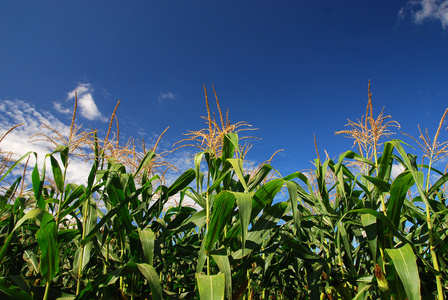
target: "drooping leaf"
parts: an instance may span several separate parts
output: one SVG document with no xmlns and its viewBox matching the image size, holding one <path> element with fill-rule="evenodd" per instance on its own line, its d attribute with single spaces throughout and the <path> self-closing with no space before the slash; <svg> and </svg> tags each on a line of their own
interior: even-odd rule
<svg viewBox="0 0 448 300">
<path fill-rule="evenodd" d="M 233 169 L 243 187 L 246 192 L 248 192 L 247 184 L 245 179 L 244 177 L 242 163 L 242 159 L 241 159 L 230 158 L 226 160 L 231 163 Z"/>
<path fill-rule="evenodd" d="M 383 180 L 376 177 L 374 177 L 363 175 L 363 177 L 373 184 L 380 192 L 385 193 L 389 192 L 390 190 L 391 184 Z"/>
<path fill-rule="evenodd" d="M 36 157 L 37 160 L 37 154 L 35 152 L 29 151 L 21 157 L 16 161 L 14 163 L 4 174 L 3 173 L 1 179 L 0 177 L 0 182 L 9 174 L 26 158 L 33 153 Z"/>
<path fill-rule="evenodd" d="M 248 188 L 250 192 L 251 191 L 258 187 L 266 178 L 268 174 L 272 171 L 273 167 L 268 164 L 264 164 L 258 171 L 250 180 L 248 184 Z"/>
</svg>

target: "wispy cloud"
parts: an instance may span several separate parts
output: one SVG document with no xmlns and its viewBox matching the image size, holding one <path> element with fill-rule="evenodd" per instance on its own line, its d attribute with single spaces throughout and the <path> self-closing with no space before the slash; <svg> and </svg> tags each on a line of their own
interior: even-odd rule
<svg viewBox="0 0 448 300">
<path fill-rule="evenodd" d="M 166 99 L 175 99 L 175 95 L 171 92 L 170 91 L 167 93 L 161 93 L 158 98 L 159 103 L 160 102 Z"/>
<path fill-rule="evenodd" d="M 439 21 L 445 30 L 448 26 L 448 0 L 412 0 L 408 1 L 406 6 L 400 9 L 399 14 L 399 18 L 405 18 L 409 13 L 416 24 L 421 24 L 426 21 Z"/>
<path fill-rule="evenodd" d="M 13 159 L 17 159 L 29 151 L 37 152 L 38 165 L 42 168 L 45 155 L 49 153 L 49 143 L 40 141 L 30 142 L 40 137 L 34 137 L 38 133 L 51 137 L 55 135 L 53 131 L 46 127 L 41 126 L 42 123 L 49 125 L 53 129 L 64 136 L 69 136 L 70 126 L 63 123 L 50 113 L 38 111 L 34 106 L 27 102 L 20 100 L 0 100 L 0 135 L 9 130 L 13 126 L 23 122 L 23 124 L 12 131 L 2 140 L 0 147 L 2 152 L 10 152 L 14 153 Z M 74 157 L 71 161 L 67 171 L 67 175 L 71 182 L 79 184 L 84 184 L 90 170 L 90 165 L 82 159 Z M 31 156 L 30 164 L 35 164 L 34 155 Z M 47 162 L 47 172 L 52 172 Z M 13 175 L 19 175 L 14 172 Z"/>
<path fill-rule="evenodd" d="M 54 108 L 59 112 L 64 114 L 68 114 L 73 112 L 72 110 L 68 108 L 64 108 L 61 103 L 57 102 L 52 103 L 54 104 Z"/>
<path fill-rule="evenodd" d="M 79 83 L 77 87 L 73 90 L 69 92 L 66 101 L 73 101 L 75 98 L 75 91 L 77 92 L 78 100 L 78 107 L 80 108 L 80 112 L 81 116 L 89 120 L 96 120 L 107 121 L 107 117 L 106 119 L 99 110 L 96 104 L 92 95 L 94 91 L 90 83 Z M 54 107 L 58 112 L 67 114 L 72 112 L 72 110 L 63 106 L 63 104 L 59 102 L 54 102 Z"/>
</svg>

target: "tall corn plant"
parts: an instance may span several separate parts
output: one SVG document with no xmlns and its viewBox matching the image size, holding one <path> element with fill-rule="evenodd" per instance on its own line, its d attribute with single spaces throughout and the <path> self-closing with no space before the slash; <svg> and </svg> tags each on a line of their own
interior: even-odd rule
<svg viewBox="0 0 448 300">
<path fill-rule="evenodd" d="M 154 190 L 153 185 L 160 177 L 147 178 L 150 173 L 148 166 L 152 164 L 156 154 L 150 151 L 142 158 L 135 174 L 127 174 L 123 166 L 110 159 L 104 170 L 105 156 L 95 135 L 93 141 L 94 146 L 93 165 L 86 186 L 66 183 L 66 171 L 69 164 L 69 156 L 86 141 L 83 132 L 78 140 L 74 123 L 76 108 L 75 104 L 70 136 L 67 140 L 55 131 L 57 137 L 43 136 L 42 138 L 54 144 L 55 150 L 45 157 L 41 173 L 38 167 L 36 154 L 36 165 L 32 173 L 33 194 L 27 197 L 33 199 L 34 209 L 26 213 L 26 197 L 12 198 L 22 178 L 17 179 L 2 198 L 2 215 L 9 216 L 3 220 L 2 234 L 4 243 L 0 251 L 0 259 L 3 269 L 2 276 L 10 275 L 1 281 L 0 292 L 9 297 L 27 299 L 31 297 L 55 298 L 65 294 L 68 298 L 71 293 L 78 298 L 87 298 L 93 295 L 107 295 L 118 278 L 120 293 L 129 292 L 124 290 L 128 286 L 125 281 L 131 281 L 142 274 L 148 284 L 138 286 L 138 291 L 146 285 L 154 299 L 161 298 L 162 292 L 158 277 L 149 261 L 132 259 L 144 253 L 150 258 L 150 235 L 144 230 L 154 217 L 160 214 L 159 210 L 162 205 L 151 207 L 150 202 L 156 200 L 156 196 L 162 197 L 158 201 L 166 201 L 173 194 L 186 185 L 183 178 L 170 188 L 160 187 Z M 15 260 L 15 256 L 23 257 L 27 264 L 20 269 L 12 270 L 7 268 Z M 52 173 L 51 179 L 52 185 L 46 187 L 46 168 L 47 158 L 50 162 Z M 2 175 L 2 181 L 22 161 L 33 153 L 27 153 Z M 142 181 L 137 189 L 133 179 L 138 173 Z M 32 276 L 35 280 L 25 279 L 18 274 L 23 272 L 28 276 Z M 139 247 L 131 247 L 130 243 L 136 241 Z M 42 279 L 45 286 L 44 292 L 40 287 Z M 105 214 L 102 207 L 105 203 L 108 210 Z M 50 289 L 52 284 L 63 289 Z M 98 287 L 97 282 L 101 282 L 102 288 Z M 57 142 L 67 142 L 58 146 Z M 109 284 L 104 285 L 106 279 Z"/>
<path fill-rule="evenodd" d="M 131 163 L 124 157 L 135 150 L 119 148 L 118 131 L 110 142 L 107 137 L 102 142 L 92 133 L 89 144 L 93 148 L 92 168 L 85 185 L 72 184 L 65 175 L 74 142 L 54 139 L 55 150 L 44 159 L 44 164 L 50 164 L 51 174 L 35 166 L 31 176 L 33 189 L 17 198 L 21 177 L 12 183 L 1 197 L 0 260 L 1 264 L 0 293 L 5 299 L 89 299 L 93 298 L 170 299 L 394 299 L 445 298 L 447 283 L 447 206 L 444 188 L 448 175 L 433 168 L 437 157 L 429 155 L 443 149 L 437 142 L 437 132 L 428 156 L 429 165 L 417 165 L 416 157 L 407 153 L 402 142 L 394 140 L 381 144 L 380 138 L 391 135 L 387 128 L 397 124 L 380 115 L 373 119 L 370 89 L 366 117 L 357 123 L 350 122 L 352 129 L 340 132 L 355 138 L 359 152 L 347 151 L 336 159 L 316 160 L 311 173 L 297 172 L 284 177 L 271 179 L 273 168 L 268 164 L 263 164 L 252 173 L 246 170 L 245 153 L 248 148 L 240 145 L 239 131 L 246 128 L 246 123 L 231 124 L 223 118 L 217 98 L 220 122 L 212 119 L 206 95 L 208 129 L 190 132 L 186 141 L 200 148 L 194 159 L 194 168 L 184 172 L 169 186 L 165 186 L 161 177 L 152 171 L 158 157 L 155 153 L 155 147 Z M 32 153 L 28 153 L 1 176 L 1 181 Z M 198 211 L 181 203 L 189 197 L 202 209 Z M 179 196 L 179 206 L 166 207 L 167 200 L 174 196 Z M 397 164 L 404 170 L 395 178 L 392 174 Z M 31 199 L 32 207 L 28 211 L 26 205 Z M 432 174 L 437 174 L 437 179 L 431 183 Z M 48 176 L 53 184 L 46 185 Z"/>
</svg>

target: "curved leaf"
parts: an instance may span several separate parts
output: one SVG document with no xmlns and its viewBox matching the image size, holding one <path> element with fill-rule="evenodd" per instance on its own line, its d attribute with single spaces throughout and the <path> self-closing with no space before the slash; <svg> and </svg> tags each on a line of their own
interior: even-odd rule
<svg viewBox="0 0 448 300">
<path fill-rule="evenodd" d="M 414 300 L 421 299 L 420 286 L 420 281 L 419 274 L 416 262 L 416 258 L 410 245 L 407 244 L 397 249 L 386 249 L 386 253 L 388 254 L 391 259 L 396 270 L 403 284 L 407 296 L 409 300 Z"/>
<path fill-rule="evenodd" d="M 213 209 L 212 214 L 210 220 L 208 231 L 206 235 L 204 240 L 205 248 L 206 253 L 209 253 L 222 232 L 228 220 L 232 215 L 234 210 L 235 202 L 235 196 L 229 192 L 225 191 L 217 195 L 213 205 Z"/>
<path fill-rule="evenodd" d="M 161 299 L 163 299 L 162 288 L 160 280 L 155 268 L 148 264 L 137 264 L 138 268 L 140 271 L 145 277 L 147 279 L 151 289 L 152 295 L 152 299 L 156 300 Z"/>
</svg>

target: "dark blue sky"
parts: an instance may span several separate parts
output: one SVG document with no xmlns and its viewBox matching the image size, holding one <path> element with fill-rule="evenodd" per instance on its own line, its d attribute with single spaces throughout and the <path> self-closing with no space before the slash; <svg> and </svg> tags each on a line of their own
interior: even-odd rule
<svg viewBox="0 0 448 300">
<path fill-rule="evenodd" d="M 20 99 L 34 106 L 36 110 L 51 114 L 64 123 L 69 123 L 71 115 L 59 112 L 72 107 L 73 102 L 67 101 L 67 94 L 82 84 L 88 84 L 91 97 L 98 110 L 97 119 L 78 117 L 78 122 L 101 129 L 107 127 L 107 122 L 101 121 L 110 116 L 118 99 L 122 100 L 118 113 L 122 135 L 148 138 L 171 126 L 165 138 L 166 146 L 182 138 L 182 133 L 202 128 L 203 120 L 199 117 L 206 114 L 203 90 L 204 83 L 212 100 L 212 83 L 216 89 L 222 109 L 229 108 L 231 122 L 246 121 L 260 129 L 254 134 L 263 139 L 255 142 L 248 156 L 259 163 L 269 158 L 277 149 L 286 149 L 272 163 L 284 174 L 307 168 L 315 157 L 313 137 L 315 133 L 321 152 L 326 149 L 332 158 L 351 148 L 352 141 L 333 134 L 337 130 L 343 130 L 348 118 L 354 120 L 364 114 L 367 101 L 367 86 L 370 79 L 375 115 L 382 108 L 403 126 L 400 130 L 416 135 L 418 123 L 433 134 L 444 111 L 448 106 L 448 31 L 438 8 L 447 1 L 427 0 L 433 10 L 422 16 L 425 7 L 418 1 L 337 1 L 193 1 L 35 1 L 4 1 L 0 5 L 0 101 Z M 3 128 L 14 120 L 3 118 Z M 59 111 L 55 109 L 55 102 L 60 104 Z M 408 139 L 397 133 L 396 138 Z"/>
</svg>

